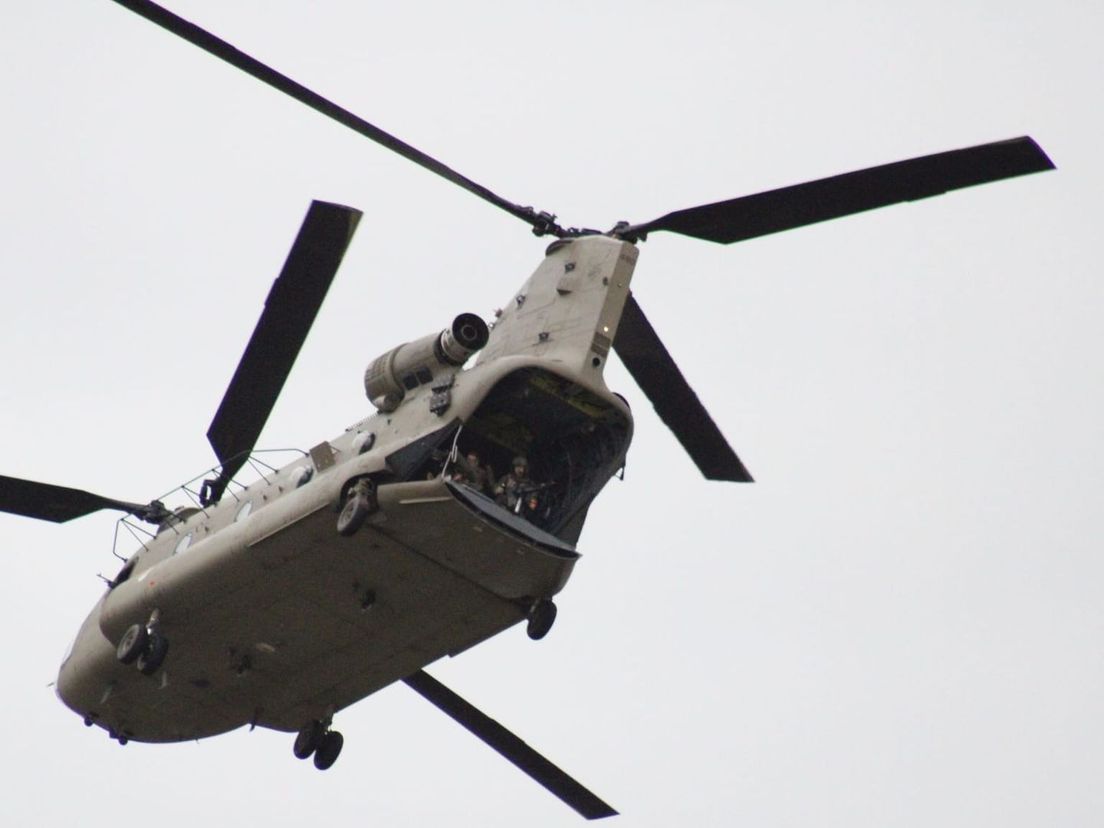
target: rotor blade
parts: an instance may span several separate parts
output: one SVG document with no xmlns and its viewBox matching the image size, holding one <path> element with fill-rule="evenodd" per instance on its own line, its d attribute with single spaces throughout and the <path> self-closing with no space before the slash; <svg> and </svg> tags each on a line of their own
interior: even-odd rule
<svg viewBox="0 0 1104 828">
<path fill-rule="evenodd" d="M 219 479 L 215 481 L 212 502 L 216 502 L 230 479 L 244 464 L 265 424 L 325 297 L 359 221 L 360 210 L 314 200 L 309 209 L 281 272 L 270 290 L 261 316 L 207 433 L 208 438 L 222 466 Z"/>
<path fill-rule="evenodd" d="M 587 819 L 595 819 L 617 815 L 615 810 L 500 724 L 483 713 L 424 671 L 420 670 L 404 679 L 405 683 L 499 753 L 548 790 Z"/>
<path fill-rule="evenodd" d="M 616 352 L 636 382 L 651 402 L 660 418 L 673 433 L 707 479 L 740 482 L 754 482 L 752 478 L 683 376 L 670 355 L 631 293 L 627 299 L 613 345 Z"/>
<path fill-rule="evenodd" d="M 411 146 L 261 62 L 207 31 L 148 0 L 114 0 L 119 4 L 326 116 L 521 219 L 535 228 L 543 227 L 545 232 L 552 228 L 551 217 L 539 215 L 530 208 L 514 204 L 457 172 L 441 162 Z"/>
<path fill-rule="evenodd" d="M 1055 168 L 1054 164 L 1031 138 L 1027 136 L 901 161 L 725 201 L 676 211 L 644 224 L 631 226 L 618 233 L 625 238 L 638 238 L 655 231 L 664 230 L 711 241 L 727 244 L 902 202 L 922 199 L 952 190 Z"/>
<path fill-rule="evenodd" d="M 0 511 L 58 523 L 65 522 L 104 509 L 113 509 L 129 513 L 149 522 L 158 523 L 170 515 L 163 505 L 156 501 L 147 505 L 119 501 L 82 490 L 22 479 L 0 476 Z"/>
</svg>

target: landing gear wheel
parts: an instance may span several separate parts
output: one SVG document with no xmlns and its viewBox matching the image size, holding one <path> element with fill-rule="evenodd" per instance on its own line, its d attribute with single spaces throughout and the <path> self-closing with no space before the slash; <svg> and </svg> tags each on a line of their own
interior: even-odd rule
<svg viewBox="0 0 1104 828">
<path fill-rule="evenodd" d="M 167 654 L 169 645 L 168 639 L 156 631 L 149 631 L 146 647 L 138 657 L 136 662 L 138 670 L 145 675 L 152 675 L 160 668 Z"/>
<path fill-rule="evenodd" d="M 116 652 L 117 659 L 124 664 L 130 664 L 137 660 L 146 649 L 148 642 L 148 631 L 144 624 L 134 624 L 127 629 L 118 644 Z"/>
<path fill-rule="evenodd" d="M 347 499 L 337 521 L 337 530 L 340 535 L 347 537 L 354 535 L 363 525 L 372 510 L 370 500 L 363 495 L 353 491 Z"/>
<path fill-rule="evenodd" d="M 325 770 L 331 767 L 336 761 L 343 746 L 343 737 L 338 731 L 329 731 L 324 734 L 314 754 L 314 766 L 320 770 Z"/>
<path fill-rule="evenodd" d="M 312 720 L 299 731 L 293 744 L 293 754 L 300 759 L 307 759 L 318 749 L 325 735 L 324 726 L 318 720 Z"/>
<path fill-rule="evenodd" d="M 363 525 L 368 516 L 378 511 L 379 505 L 375 482 L 370 478 L 361 478 L 351 485 L 347 491 L 345 502 L 340 512 L 337 522 L 337 530 L 340 535 L 348 537 L 354 535 Z"/>
<path fill-rule="evenodd" d="M 533 640 L 539 640 L 546 636 L 552 627 L 557 616 L 557 607 L 550 599 L 539 599 L 533 603 L 528 613 L 527 630 L 528 637 Z"/>
</svg>

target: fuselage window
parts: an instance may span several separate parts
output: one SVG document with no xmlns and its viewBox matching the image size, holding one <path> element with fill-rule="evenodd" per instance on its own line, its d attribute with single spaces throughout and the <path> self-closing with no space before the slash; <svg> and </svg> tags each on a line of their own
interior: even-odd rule
<svg viewBox="0 0 1104 828">
<path fill-rule="evenodd" d="M 252 507 L 252 501 L 245 501 L 236 513 L 235 522 L 243 520 L 251 513 Z"/>
<path fill-rule="evenodd" d="M 371 450 L 374 445 L 376 438 L 374 432 L 369 432 L 358 437 L 355 443 L 357 454 L 363 454 Z"/>
<path fill-rule="evenodd" d="M 124 582 L 130 577 L 134 570 L 137 563 L 137 556 L 126 562 L 126 563 L 113 580 L 109 584 L 109 589 L 113 589 L 120 584 Z"/>
<path fill-rule="evenodd" d="M 174 555 L 182 553 L 188 549 L 192 540 L 192 534 L 190 533 L 181 538 L 178 542 L 173 553 Z"/>
</svg>

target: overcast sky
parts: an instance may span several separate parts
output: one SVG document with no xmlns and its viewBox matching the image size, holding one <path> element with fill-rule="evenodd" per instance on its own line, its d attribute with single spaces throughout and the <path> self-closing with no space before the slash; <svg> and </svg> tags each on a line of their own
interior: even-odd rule
<svg viewBox="0 0 1104 828">
<path fill-rule="evenodd" d="M 637 426 L 624 482 L 613 481 L 593 507 L 554 631 L 537 644 L 517 628 L 429 671 L 501 721 L 620 810 L 622 825 L 1028 826 L 1097 824 L 1104 807 L 1104 603 L 1101 599 L 1103 281 L 1100 276 L 1102 9 L 1096 2 L 750 3 L 414 3 L 171 0 L 171 8 L 509 198 L 596 228 L 902 158 L 1030 133 L 1051 155 L 1059 170 L 726 247 L 658 233 L 643 244 L 633 291 L 757 483 L 705 483 L 618 364 L 606 378 L 633 403 Z M 362 368 L 386 348 L 441 328 L 461 310 L 491 315 L 540 262 L 545 244 L 515 220 L 104 0 L 61 0 L 10 9 L 0 30 L 3 196 L 0 206 L 0 472 L 144 501 L 170 490 L 214 462 L 204 434 L 311 198 L 362 208 L 360 229 L 260 444 L 309 448 L 367 414 Z M 574 813 L 406 688 L 393 686 L 337 715 L 346 751 L 325 775 L 292 758 L 289 735 L 242 731 L 194 744 L 120 747 L 67 710 L 49 688 L 67 644 L 119 564 L 111 555 L 116 516 L 104 513 L 61 526 L 1 515 L 5 744 L 0 762 L 0 823 L 45 825 L 346 824 L 577 825 Z"/>
</svg>

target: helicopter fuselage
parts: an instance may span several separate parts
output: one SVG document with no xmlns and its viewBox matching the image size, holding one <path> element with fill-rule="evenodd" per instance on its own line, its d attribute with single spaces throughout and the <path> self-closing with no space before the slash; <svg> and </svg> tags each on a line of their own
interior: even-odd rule
<svg viewBox="0 0 1104 828">
<path fill-rule="evenodd" d="M 328 721 L 335 712 L 446 655 L 454 655 L 524 619 L 535 601 L 548 600 L 563 588 L 579 555 L 574 548 L 591 501 L 624 462 L 633 424 L 627 405 L 607 388 L 602 373 L 626 298 L 637 251 L 630 243 L 593 236 L 553 243 L 544 261 L 501 313 L 475 367 L 443 369 L 407 390 L 399 406 L 371 415 L 292 463 L 245 487 L 230 487 L 219 503 L 178 511 L 129 559 L 83 625 L 58 677 L 57 693 L 71 709 L 118 737 L 143 741 L 175 741 L 207 737 L 248 723 L 293 732 L 311 720 Z M 512 513 L 482 492 L 451 479 L 459 456 L 475 450 L 496 473 L 506 472 L 516 454 L 528 457 L 542 507 L 526 518 Z M 117 645 L 132 625 L 153 625 L 171 646 L 163 665 L 149 676 L 117 659 Z M 338 513 L 361 481 L 370 481 L 374 507 L 360 530 L 346 537 L 334 528 Z"/>
</svg>

